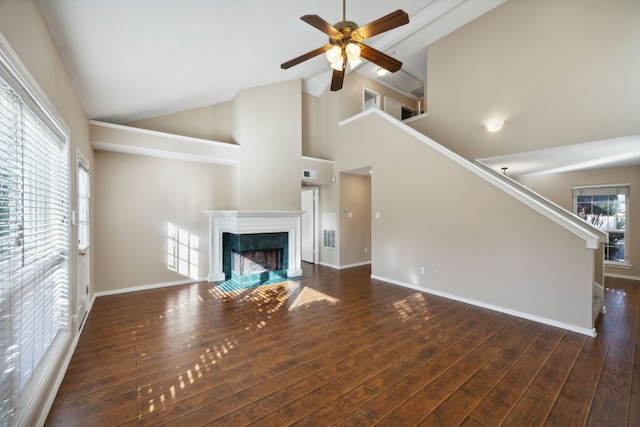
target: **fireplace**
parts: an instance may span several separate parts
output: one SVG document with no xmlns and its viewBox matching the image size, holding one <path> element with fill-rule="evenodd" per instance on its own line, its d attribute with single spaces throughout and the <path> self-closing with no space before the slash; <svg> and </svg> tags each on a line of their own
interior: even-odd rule
<svg viewBox="0 0 640 427">
<path fill-rule="evenodd" d="M 232 259 L 235 252 L 239 258 L 254 258 L 253 261 L 242 261 L 251 264 L 257 277 L 246 276 L 245 281 L 259 280 L 270 275 L 280 275 L 284 278 L 298 277 L 302 275 L 301 262 L 300 223 L 302 211 L 245 211 L 212 210 L 203 212 L 209 216 L 210 231 L 209 236 L 209 261 L 210 271 L 208 277 L 209 282 L 221 282 L 233 278 Z M 274 259 L 280 257 L 282 264 L 278 265 L 276 260 L 276 268 L 257 267 L 261 261 L 257 261 L 254 257 Z M 260 254 L 250 253 L 256 251 L 263 252 Z"/>
<path fill-rule="evenodd" d="M 223 269 L 226 281 L 231 280 L 236 284 L 244 287 L 284 280 L 287 278 L 288 255 L 288 233 L 284 232 L 276 233 L 238 234 L 223 232 L 223 251 L 222 255 Z"/>
</svg>

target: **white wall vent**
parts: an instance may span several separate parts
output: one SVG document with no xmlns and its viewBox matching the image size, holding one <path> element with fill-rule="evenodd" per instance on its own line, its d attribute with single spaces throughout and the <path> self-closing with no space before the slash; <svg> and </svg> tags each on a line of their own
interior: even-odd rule
<svg viewBox="0 0 640 427">
<path fill-rule="evenodd" d="M 317 179 L 317 171 L 311 170 L 303 170 L 302 176 L 303 178 L 312 179 Z"/>
</svg>

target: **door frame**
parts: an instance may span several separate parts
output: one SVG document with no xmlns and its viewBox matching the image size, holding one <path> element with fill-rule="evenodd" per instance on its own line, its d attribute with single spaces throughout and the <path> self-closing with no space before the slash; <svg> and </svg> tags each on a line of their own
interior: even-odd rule
<svg viewBox="0 0 640 427">
<path fill-rule="evenodd" d="M 79 245 L 78 233 L 79 215 L 79 210 L 73 211 L 73 223 L 76 227 L 76 240 L 75 244 L 76 254 L 76 312 L 78 323 L 78 329 L 81 329 L 88 313 L 90 292 L 91 266 L 91 257 L 90 252 L 91 244 L 85 249 L 81 251 Z M 91 190 L 90 165 L 86 157 L 81 153 L 79 149 L 76 149 L 76 192 L 75 196 L 76 206 L 79 206 L 79 176 L 83 163 L 89 175 L 89 194 L 91 194 Z M 91 208 L 89 205 L 89 212 L 88 219 L 90 229 L 91 225 Z"/>
<path fill-rule="evenodd" d="M 311 219 L 313 226 L 313 264 L 319 264 L 320 260 L 320 251 L 319 247 L 320 241 L 319 206 L 319 187 L 303 187 L 301 191 L 303 192 L 308 191 L 313 191 L 313 207 L 312 211 L 307 213 L 311 214 Z M 301 242 L 301 246 L 305 243 Z"/>
</svg>

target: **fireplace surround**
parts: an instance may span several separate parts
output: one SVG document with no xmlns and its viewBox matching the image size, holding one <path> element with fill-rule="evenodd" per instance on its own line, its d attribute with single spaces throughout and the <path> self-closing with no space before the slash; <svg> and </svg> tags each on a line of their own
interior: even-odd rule
<svg viewBox="0 0 640 427">
<path fill-rule="evenodd" d="M 229 279 L 228 275 L 230 271 L 225 274 L 225 241 L 250 241 L 256 236 L 264 234 L 272 237 L 279 233 L 286 233 L 284 238 L 285 243 L 283 248 L 266 247 L 257 247 L 256 250 L 269 249 L 283 249 L 283 270 L 289 278 L 302 276 L 301 261 L 301 253 L 300 228 L 302 211 L 264 211 L 242 210 L 208 210 L 203 212 L 209 217 L 209 263 L 210 269 L 207 281 L 214 282 L 222 282 Z M 227 247 L 228 256 L 234 249 Z M 229 236 L 239 236 L 237 239 Z"/>
</svg>

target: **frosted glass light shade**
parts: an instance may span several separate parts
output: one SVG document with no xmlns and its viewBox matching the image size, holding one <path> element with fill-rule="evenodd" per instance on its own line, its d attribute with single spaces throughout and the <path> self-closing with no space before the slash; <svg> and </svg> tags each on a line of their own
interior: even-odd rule
<svg viewBox="0 0 640 427">
<path fill-rule="evenodd" d="M 362 61 L 360 58 L 361 49 L 359 45 L 354 43 L 348 43 L 345 49 L 348 61 L 352 69 L 353 68 L 361 63 Z"/>
<path fill-rule="evenodd" d="M 486 124 L 486 127 L 487 131 L 492 132 L 496 132 L 502 129 L 504 122 L 501 120 L 494 120 Z"/>
<path fill-rule="evenodd" d="M 342 55 L 342 50 L 339 46 L 335 45 L 326 51 L 326 57 L 328 61 L 332 64 L 333 64 L 341 59 Z"/>
</svg>

